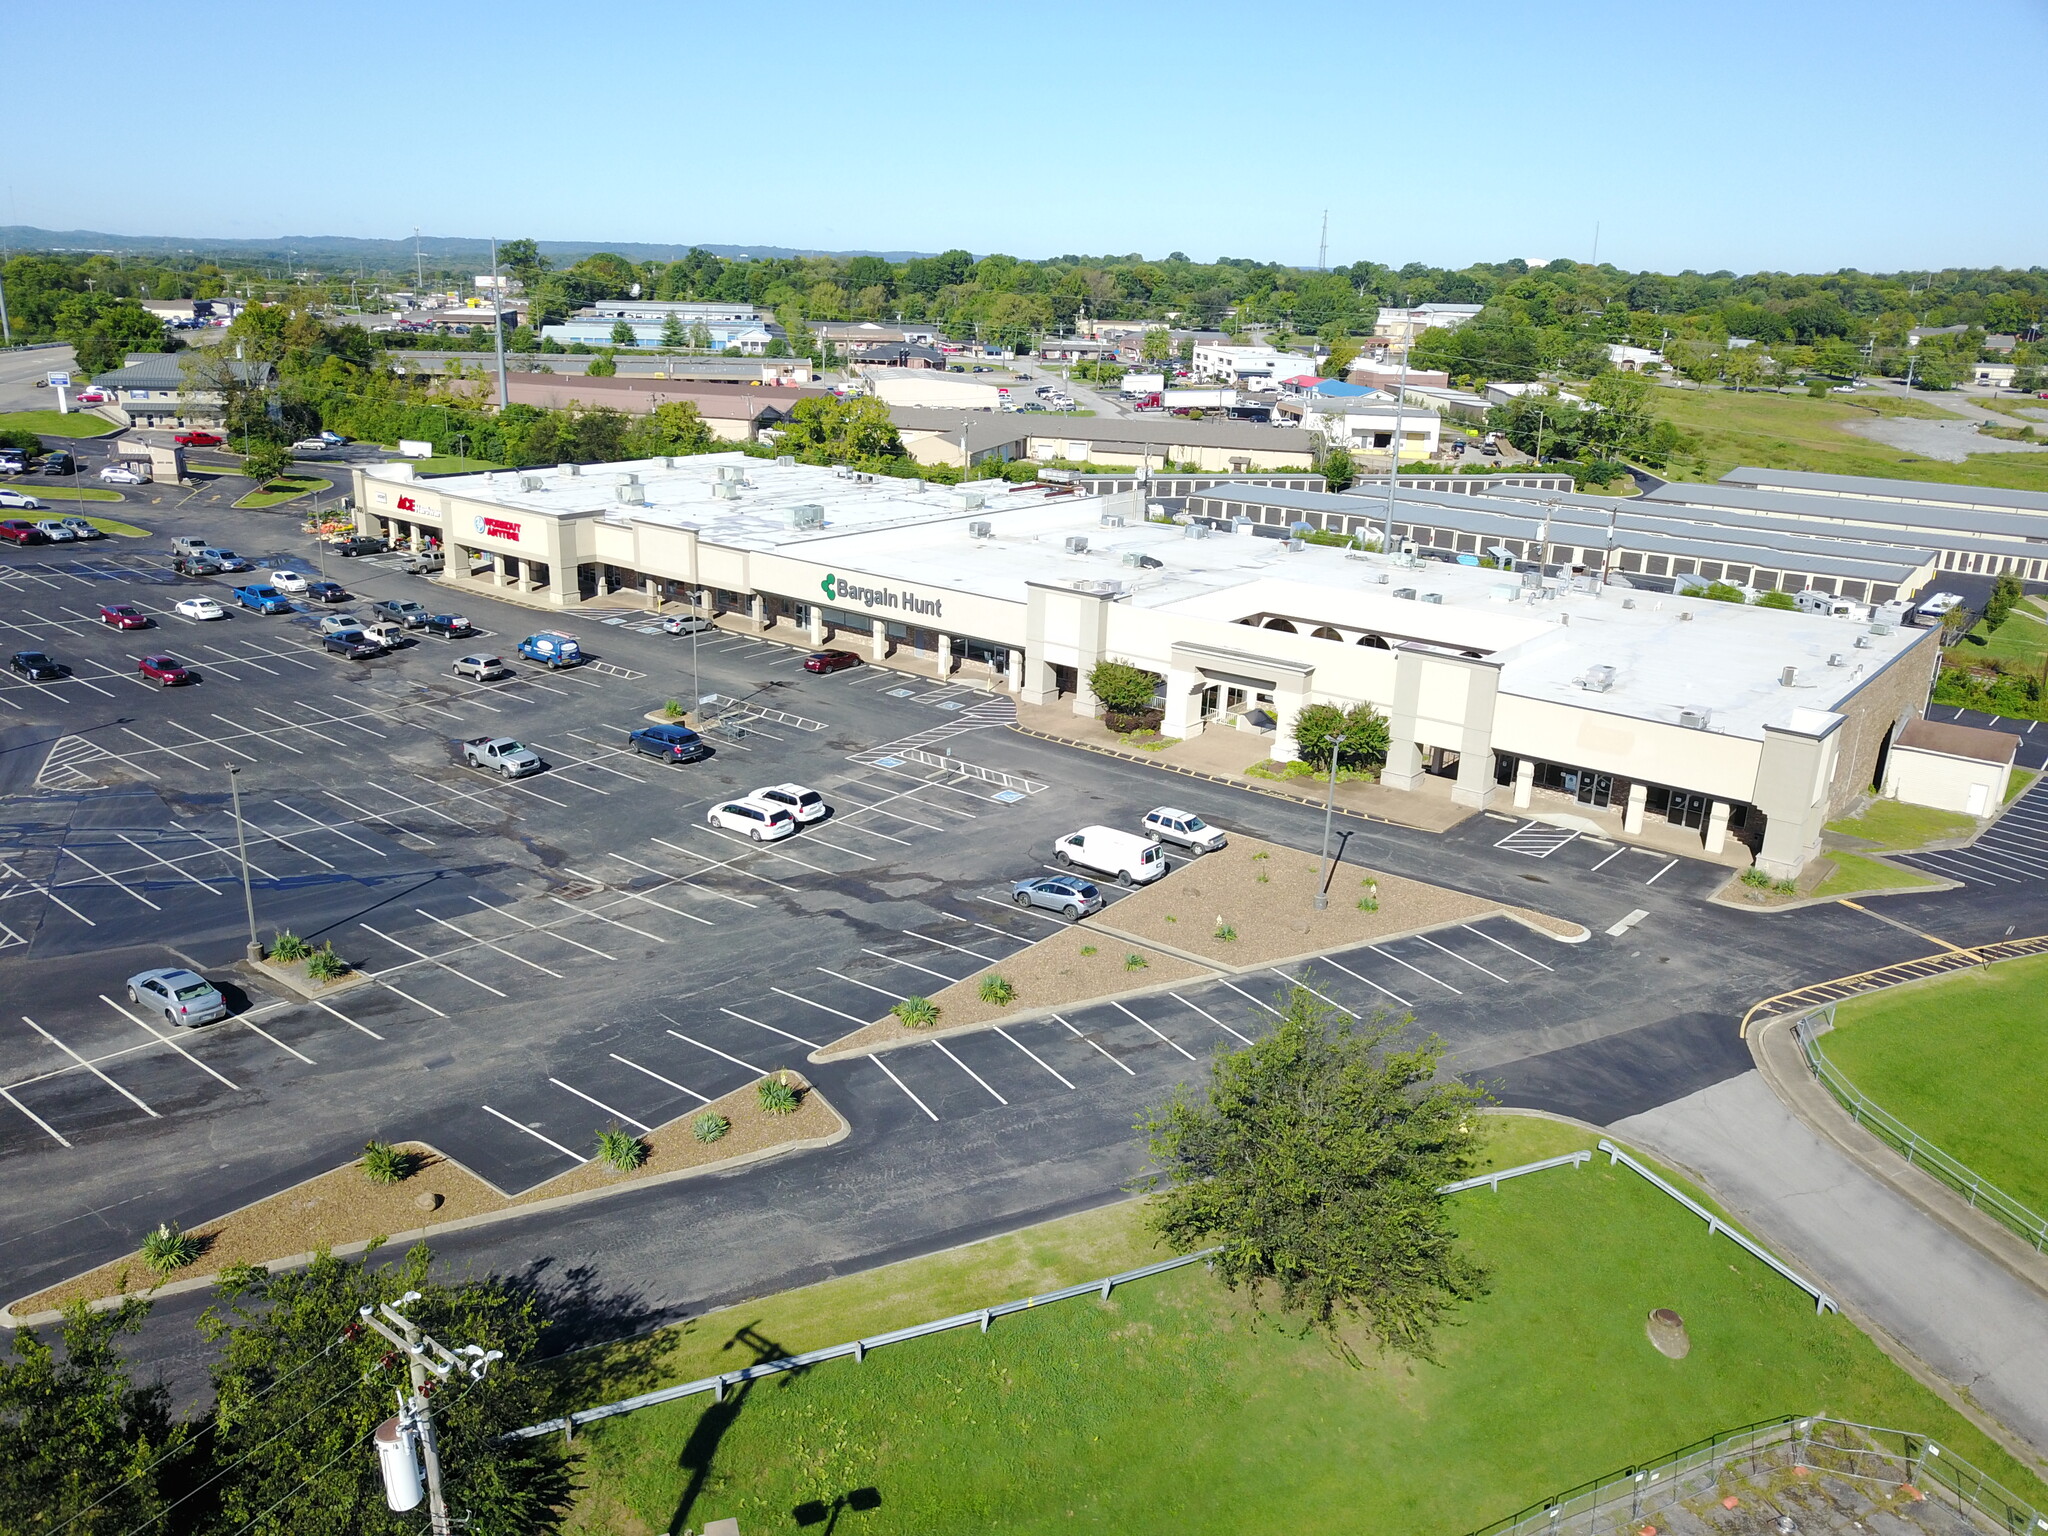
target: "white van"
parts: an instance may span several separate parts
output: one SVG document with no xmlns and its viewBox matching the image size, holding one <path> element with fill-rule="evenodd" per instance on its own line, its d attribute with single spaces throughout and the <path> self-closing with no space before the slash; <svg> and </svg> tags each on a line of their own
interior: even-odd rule
<svg viewBox="0 0 2048 1536">
<path fill-rule="evenodd" d="M 1122 886 L 1153 881 L 1168 873 L 1169 865 L 1161 845 L 1146 837 L 1099 825 L 1084 828 L 1056 841 L 1053 854 L 1062 866 L 1079 866 L 1113 878 Z"/>
</svg>

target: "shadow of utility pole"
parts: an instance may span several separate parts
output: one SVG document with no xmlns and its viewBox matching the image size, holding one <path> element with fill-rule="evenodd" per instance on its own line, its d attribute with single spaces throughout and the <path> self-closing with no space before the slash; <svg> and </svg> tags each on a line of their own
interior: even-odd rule
<svg viewBox="0 0 2048 1536">
<path fill-rule="evenodd" d="M 721 1441 L 738 1418 L 751 1394 L 764 1378 L 744 1381 L 702 1412 L 678 1458 L 678 1468 L 688 1476 L 667 1529 L 671 1536 L 685 1536 L 689 1521 L 709 1479 Z M 741 1326 L 723 1346 L 724 1350 L 743 1349 L 751 1355 L 750 1365 L 789 1357 L 788 1351 L 750 1324 Z M 778 1385 L 787 1386 L 810 1369 L 797 1367 L 777 1375 Z"/>
</svg>

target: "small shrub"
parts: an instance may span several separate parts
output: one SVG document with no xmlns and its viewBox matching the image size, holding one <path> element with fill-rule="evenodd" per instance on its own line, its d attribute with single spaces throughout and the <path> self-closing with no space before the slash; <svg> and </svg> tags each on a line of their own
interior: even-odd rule
<svg viewBox="0 0 2048 1536">
<path fill-rule="evenodd" d="M 1166 915 L 1164 919 L 1167 923 L 1177 923 L 1177 917 L 1170 915 Z"/>
<path fill-rule="evenodd" d="M 1097 946 L 1089 945 L 1083 945 L 1079 952 L 1083 957 L 1092 956 L 1099 952 Z"/>
<path fill-rule="evenodd" d="M 999 974 L 991 974 L 982 980 L 977 991 L 983 1002 L 997 1006 L 1007 1006 L 1016 998 L 1015 985 Z"/>
<path fill-rule="evenodd" d="M 1149 963 L 1143 955 L 1134 952 L 1126 955 L 1123 962 L 1123 966 L 1126 971 L 1134 971 L 1148 968 Z"/>
<path fill-rule="evenodd" d="M 731 1123 L 724 1117 L 714 1112 L 707 1111 L 695 1117 L 691 1125 L 693 1138 L 702 1144 L 716 1142 L 727 1134 Z"/>
<path fill-rule="evenodd" d="M 649 1147 L 640 1138 L 613 1126 L 599 1133 L 597 1139 L 597 1154 L 599 1159 L 614 1169 L 623 1172 L 635 1170 L 644 1164 L 649 1154 Z"/>
<path fill-rule="evenodd" d="M 778 1076 L 764 1079 L 757 1085 L 757 1096 L 760 1108 L 770 1115 L 784 1115 L 794 1112 L 799 1106 L 799 1098 L 796 1088 Z"/>
<path fill-rule="evenodd" d="M 181 1232 L 177 1224 L 166 1222 L 144 1237 L 141 1247 L 141 1255 L 146 1266 L 160 1279 L 194 1263 L 204 1250 L 200 1238 Z"/>
<path fill-rule="evenodd" d="M 420 1161 L 418 1154 L 380 1141 L 373 1140 L 366 1143 L 359 1165 L 370 1182 L 381 1185 L 388 1185 L 403 1181 L 417 1171 Z"/>
<path fill-rule="evenodd" d="M 929 999 L 921 996 L 914 996 L 905 999 L 893 1006 L 890 1011 L 904 1026 L 911 1028 L 930 1028 L 937 1024 L 940 1014 L 938 1006 Z"/>
<path fill-rule="evenodd" d="M 1255 879 L 1256 883 L 1269 883 L 1270 879 L 1269 875 L 1262 871 L 1256 874 Z"/>
<path fill-rule="evenodd" d="M 1380 908 L 1376 898 L 1368 895 L 1359 899 L 1356 904 L 1358 910 L 1368 913 L 1376 913 Z"/>
<path fill-rule="evenodd" d="M 1270 851 L 1262 850 L 1254 853 L 1251 857 L 1251 862 L 1258 862 L 1270 859 Z"/>
<path fill-rule="evenodd" d="M 292 963 L 305 959 L 313 953 L 312 947 L 303 939 L 289 931 L 275 933 L 268 957 L 280 963 Z"/>
<path fill-rule="evenodd" d="M 1220 941 L 1232 942 L 1237 939 L 1238 935 L 1234 927 L 1228 924 L 1221 924 L 1215 929 L 1213 937 Z"/>
<path fill-rule="evenodd" d="M 1796 894 L 1797 889 L 1795 881 L 1790 880 L 1779 880 L 1772 883 L 1771 889 L 1774 893 L 1783 894 Z"/>
<path fill-rule="evenodd" d="M 1740 879 L 1744 885 L 1758 889 L 1768 889 L 1772 883 L 1771 877 L 1759 867 L 1753 866 L 1742 871 Z"/>
<path fill-rule="evenodd" d="M 663 713 L 670 721 L 682 719 L 687 711 L 679 700 L 671 698 L 663 705 Z"/>
<path fill-rule="evenodd" d="M 306 961 L 308 976 L 316 980 L 327 981 L 337 979 L 347 974 L 351 968 L 348 962 L 334 951 L 330 940 L 308 954 Z"/>
</svg>

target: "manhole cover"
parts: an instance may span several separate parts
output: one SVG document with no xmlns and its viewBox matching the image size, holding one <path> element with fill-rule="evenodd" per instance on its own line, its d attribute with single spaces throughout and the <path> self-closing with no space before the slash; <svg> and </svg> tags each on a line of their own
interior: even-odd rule
<svg viewBox="0 0 2048 1536">
<path fill-rule="evenodd" d="M 579 898 L 593 893 L 599 888 L 588 881 L 557 882 L 549 887 L 550 895 L 571 899 Z"/>
</svg>

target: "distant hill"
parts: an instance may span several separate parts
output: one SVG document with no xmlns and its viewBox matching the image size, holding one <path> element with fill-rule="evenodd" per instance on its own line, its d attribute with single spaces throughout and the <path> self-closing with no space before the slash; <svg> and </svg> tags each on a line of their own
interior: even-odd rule
<svg viewBox="0 0 2048 1536">
<path fill-rule="evenodd" d="M 413 267 L 415 252 L 411 238 L 381 240 L 334 236 L 286 235 L 262 239 L 184 236 L 135 236 L 83 230 L 54 231 L 22 226 L 0 226 L 0 246 L 7 251 L 93 252 L 230 258 L 240 261 L 271 261 L 392 271 Z M 676 260 L 687 255 L 692 245 L 631 242 L 541 242 L 538 248 L 558 265 L 566 265 L 598 251 L 608 251 L 635 261 Z M 490 239 L 422 236 L 418 243 L 419 254 L 437 267 L 488 268 Z M 722 257 L 856 256 L 873 254 L 896 263 L 932 252 L 798 249 L 777 246 L 703 243 L 696 247 Z"/>
</svg>

